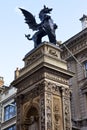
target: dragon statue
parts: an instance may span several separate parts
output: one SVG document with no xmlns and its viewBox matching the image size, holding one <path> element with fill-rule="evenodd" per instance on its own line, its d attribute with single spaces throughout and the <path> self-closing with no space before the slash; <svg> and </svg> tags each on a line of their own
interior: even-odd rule
<svg viewBox="0 0 87 130">
<path fill-rule="evenodd" d="M 27 37 L 28 40 L 33 40 L 34 42 L 34 46 L 35 48 L 40 44 L 42 43 L 42 37 L 46 36 L 47 35 L 49 39 L 49 42 L 55 44 L 56 44 L 56 39 L 55 30 L 57 29 L 57 25 L 55 24 L 51 18 L 51 16 L 49 15 L 52 10 L 52 8 L 49 8 L 44 5 L 44 8 L 40 11 L 39 16 L 41 23 L 38 24 L 36 21 L 36 20 L 32 13 L 31 13 L 24 9 L 20 8 L 19 8 L 22 12 L 25 18 L 25 23 L 27 23 L 30 29 L 33 29 L 31 30 L 36 31 L 32 37 L 31 38 L 30 34 L 24 36 Z"/>
</svg>

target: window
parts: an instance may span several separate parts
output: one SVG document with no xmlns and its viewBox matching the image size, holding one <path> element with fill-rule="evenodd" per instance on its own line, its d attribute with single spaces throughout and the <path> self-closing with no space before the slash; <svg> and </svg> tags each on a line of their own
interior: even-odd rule
<svg viewBox="0 0 87 130">
<path fill-rule="evenodd" d="M 9 127 L 3 130 L 16 130 L 16 125 L 13 125 Z"/>
<path fill-rule="evenodd" d="M 85 73 L 85 77 L 87 77 L 87 61 L 85 62 L 84 63 Z"/>
<path fill-rule="evenodd" d="M 4 108 L 4 121 L 8 120 L 16 115 L 16 103 L 14 102 L 8 105 Z M 12 130 L 13 130 L 13 129 L 12 128 Z"/>
</svg>

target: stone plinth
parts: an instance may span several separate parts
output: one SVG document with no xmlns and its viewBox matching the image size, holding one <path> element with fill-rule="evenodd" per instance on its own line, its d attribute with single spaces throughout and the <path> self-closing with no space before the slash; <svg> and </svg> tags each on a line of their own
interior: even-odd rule
<svg viewBox="0 0 87 130">
<path fill-rule="evenodd" d="M 18 75 L 16 76 L 15 74 L 16 79 L 12 82 L 12 85 L 16 87 L 18 89 L 16 101 L 17 101 L 17 130 L 30 130 L 28 129 L 36 124 L 37 130 L 71 130 L 71 124 L 70 105 L 70 92 L 68 84 L 68 80 L 73 76 L 73 73 L 67 70 L 67 66 L 65 61 L 61 59 L 60 54 L 62 51 L 59 47 L 49 43 L 45 43 L 43 44 L 42 44 L 37 48 L 25 55 L 24 59 L 23 59 L 25 64 L 24 67 L 20 70 L 16 69 L 18 70 L 14 73 Z M 34 117 L 35 122 L 31 124 L 31 117 Z"/>
</svg>

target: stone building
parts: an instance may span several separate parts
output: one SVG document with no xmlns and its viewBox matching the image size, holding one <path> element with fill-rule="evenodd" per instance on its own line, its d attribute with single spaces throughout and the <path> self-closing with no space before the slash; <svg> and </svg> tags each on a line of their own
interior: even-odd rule
<svg viewBox="0 0 87 130">
<path fill-rule="evenodd" d="M 15 100 L 16 90 L 14 87 L 10 86 L 6 86 L 5 87 L 4 82 L 2 77 L 0 77 L 0 130 L 16 130 L 16 104 Z"/>
<path fill-rule="evenodd" d="M 63 48 L 63 53 L 61 53 L 62 59 L 66 60 L 67 62 L 68 70 L 70 70 L 74 72 L 75 73 L 73 78 L 72 79 L 71 78 L 69 83 L 71 88 L 72 93 L 71 94 L 71 108 L 72 112 L 71 116 L 72 118 L 72 122 L 73 130 L 87 130 L 87 17 L 86 15 L 82 15 L 84 16 L 80 19 L 82 23 L 82 31 L 77 34 L 69 39 L 61 45 L 62 50 Z"/>
</svg>

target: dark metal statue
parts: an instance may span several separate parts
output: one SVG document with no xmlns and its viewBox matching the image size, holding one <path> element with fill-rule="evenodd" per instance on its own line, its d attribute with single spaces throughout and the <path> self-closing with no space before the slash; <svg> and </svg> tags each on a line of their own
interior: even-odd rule
<svg viewBox="0 0 87 130">
<path fill-rule="evenodd" d="M 35 17 L 29 12 L 21 8 L 18 8 L 21 10 L 25 17 L 25 23 L 27 23 L 30 29 L 33 29 L 31 30 L 36 31 L 34 35 L 30 38 L 30 34 L 24 36 L 27 37 L 28 40 L 32 40 L 34 41 L 34 45 L 35 49 L 39 44 L 41 44 L 42 37 L 46 36 L 47 35 L 49 39 L 50 43 L 56 44 L 56 38 L 55 31 L 57 28 L 57 26 L 54 22 L 53 24 L 53 20 L 52 20 L 50 15 L 48 15 L 52 10 L 52 8 L 49 8 L 45 6 L 44 7 L 41 11 L 40 10 L 39 17 L 41 21 L 41 23 L 37 24 Z"/>
</svg>

